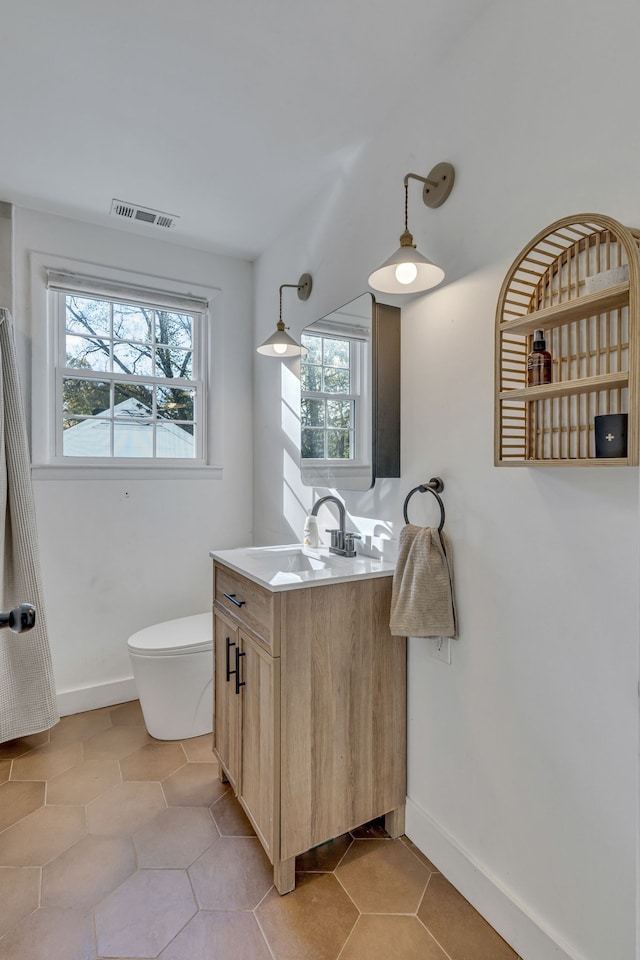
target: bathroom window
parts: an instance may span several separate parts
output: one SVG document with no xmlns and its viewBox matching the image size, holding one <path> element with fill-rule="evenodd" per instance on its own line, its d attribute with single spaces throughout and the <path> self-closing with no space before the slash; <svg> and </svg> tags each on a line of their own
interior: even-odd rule
<svg viewBox="0 0 640 960">
<path fill-rule="evenodd" d="M 357 458 L 357 427 L 360 398 L 360 369 L 362 346 L 358 340 L 315 334 L 302 334 L 301 343 L 307 350 L 301 361 L 301 458 L 312 461 L 328 460 L 351 461 Z"/>
<path fill-rule="evenodd" d="M 207 301 L 108 283 L 49 270 L 48 281 L 56 338 L 54 459 L 59 462 L 117 462 L 125 464 L 203 462 L 205 454 L 204 349 Z"/>
</svg>

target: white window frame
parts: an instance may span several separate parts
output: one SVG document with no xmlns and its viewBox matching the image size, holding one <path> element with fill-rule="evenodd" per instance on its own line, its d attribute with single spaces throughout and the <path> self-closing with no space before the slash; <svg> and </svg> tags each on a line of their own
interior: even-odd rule
<svg viewBox="0 0 640 960">
<path fill-rule="evenodd" d="M 213 398 L 209 387 L 219 381 L 219 334 L 215 316 L 215 299 L 219 291 L 214 288 L 190 285 L 177 281 L 40 254 L 31 254 L 32 323 L 35 327 L 42 323 L 45 336 L 33 338 L 32 369 L 32 448 L 33 471 L 43 478 L 102 476 L 148 476 L 150 471 L 156 476 L 193 476 L 196 471 L 223 475 L 219 462 L 220 411 L 221 389 L 216 387 Z M 65 290 L 74 294 L 185 312 L 194 315 L 193 344 L 193 379 L 198 391 L 197 428 L 198 432 L 196 454 L 193 458 L 71 457 L 62 455 L 62 381 L 69 372 L 77 374 L 76 368 L 66 368 L 65 332 L 66 322 L 64 306 Z M 159 378 L 100 372 L 96 378 L 121 382 L 157 382 Z M 182 385 L 182 382 L 162 378 L 162 385 Z M 207 415 L 212 405 L 217 412 L 213 419 Z"/>
</svg>

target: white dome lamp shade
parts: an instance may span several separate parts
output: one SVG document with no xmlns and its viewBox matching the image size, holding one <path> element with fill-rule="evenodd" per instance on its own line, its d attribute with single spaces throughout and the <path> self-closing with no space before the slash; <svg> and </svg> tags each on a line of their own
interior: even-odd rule
<svg viewBox="0 0 640 960">
<path fill-rule="evenodd" d="M 400 248 L 370 275 L 368 282 L 373 289 L 383 293 L 394 294 L 408 294 L 423 292 L 436 286 L 445 278 L 444 270 L 419 252 L 413 242 L 413 237 L 408 229 L 408 179 L 416 179 L 423 183 L 423 200 L 426 205 L 432 208 L 442 205 L 448 197 L 454 184 L 455 174 L 453 166 L 445 161 L 436 165 L 425 178 L 411 172 L 404 177 L 405 197 L 405 229 L 400 238 Z"/>
<path fill-rule="evenodd" d="M 283 359 L 306 354 L 307 350 L 294 340 L 286 331 L 285 325 L 282 319 L 282 292 L 285 287 L 297 289 L 299 299 L 305 301 L 309 298 L 312 287 L 312 276 L 305 272 L 300 278 L 297 284 L 284 284 L 280 286 L 279 291 L 280 308 L 279 317 L 275 332 L 257 348 L 257 352 L 265 356 Z"/>
</svg>

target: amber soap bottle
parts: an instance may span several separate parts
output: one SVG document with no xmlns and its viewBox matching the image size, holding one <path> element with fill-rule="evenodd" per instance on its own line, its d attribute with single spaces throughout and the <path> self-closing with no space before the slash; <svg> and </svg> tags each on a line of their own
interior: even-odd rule
<svg viewBox="0 0 640 960">
<path fill-rule="evenodd" d="M 550 352 L 546 350 L 546 344 L 543 330 L 536 330 L 532 351 L 529 355 L 527 361 L 527 382 L 528 386 L 547 384 L 552 383 L 552 360 Z"/>
</svg>

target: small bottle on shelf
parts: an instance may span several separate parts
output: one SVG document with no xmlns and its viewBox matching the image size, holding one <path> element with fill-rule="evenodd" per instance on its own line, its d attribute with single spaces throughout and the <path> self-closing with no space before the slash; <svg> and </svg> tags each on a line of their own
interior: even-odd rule
<svg viewBox="0 0 640 960">
<path fill-rule="evenodd" d="M 546 344 L 543 330 L 536 330 L 533 344 L 533 348 L 527 359 L 527 385 L 531 386 L 544 384 L 548 384 L 552 382 L 552 361 L 550 352 L 546 350 Z"/>
</svg>

